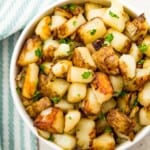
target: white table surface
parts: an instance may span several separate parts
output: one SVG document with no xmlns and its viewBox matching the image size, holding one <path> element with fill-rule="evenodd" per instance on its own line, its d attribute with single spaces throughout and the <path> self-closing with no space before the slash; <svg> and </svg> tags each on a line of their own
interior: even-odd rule
<svg viewBox="0 0 150 150">
<path fill-rule="evenodd" d="M 130 3 L 134 8 L 140 10 L 138 11 L 142 13 L 144 12 L 149 20 L 150 20 L 150 1 L 148 0 L 123 0 Z M 127 150 L 150 150 L 150 134 L 148 135 L 142 140 L 138 143 L 129 149 Z M 39 142 L 39 150 L 51 150 L 53 149 L 49 149 L 51 148 L 49 147 L 44 143 L 40 141 Z"/>
</svg>

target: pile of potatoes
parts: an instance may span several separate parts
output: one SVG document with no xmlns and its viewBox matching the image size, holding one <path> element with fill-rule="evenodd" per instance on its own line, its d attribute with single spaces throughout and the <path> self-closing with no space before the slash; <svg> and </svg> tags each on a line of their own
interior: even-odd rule
<svg viewBox="0 0 150 150">
<path fill-rule="evenodd" d="M 50 16 L 46 16 L 41 19 L 36 26 L 33 35 L 26 40 L 20 52 L 17 63 L 19 70 L 16 79 L 17 86 L 16 89 L 28 114 L 33 120 L 33 124 L 37 129 L 38 132 L 42 137 L 55 143 L 66 150 L 82 149 L 83 150 L 114 150 L 117 145 L 128 140 L 133 140 L 134 136 L 145 126 L 150 124 L 150 36 L 148 32 L 148 24 L 143 14 L 132 19 L 117 0 L 113 0 L 109 6 L 105 6 L 98 4 L 88 2 L 82 5 L 74 4 L 69 4 L 54 8 L 54 12 Z"/>
</svg>

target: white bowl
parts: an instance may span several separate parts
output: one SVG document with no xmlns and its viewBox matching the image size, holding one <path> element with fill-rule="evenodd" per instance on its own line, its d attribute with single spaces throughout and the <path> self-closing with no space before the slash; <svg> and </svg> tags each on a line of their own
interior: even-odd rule
<svg viewBox="0 0 150 150">
<path fill-rule="evenodd" d="M 36 136 L 45 143 L 48 144 L 51 149 L 60 150 L 62 150 L 62 148 L 61 148 L 54 143 L 51 142 L 39 136 L 37 132 L 35 127 L 33 125 L 32 121 L 29 116 L 26 112 L 22 103 L 16 91 L 16 83 L 15 79 L 18 71 L 17 65 L 16 64 L 20 50 L 25 40 L 31 35 L 34 28 L 38 21 L 44 16 L 49 14 L 53 12 L 53 9 L 54 7 L 63 5 L 67 3 L 83 3 L 87 1 L 94 2 L 98 2 L 104 4 L 106 4 L 110 1 L 108 0 L 98 0 L 100 1 L 94 0 L 61 0 L 49 6 L 42 11 L 30 21 L 21 34 L 18 40 L 13 53 L 11 61 L 10 70 L 10 86 L 13 99 L 16 107 L 19 113 L 27 125 Z M 128 141 L 120 145 L 115 149 L 117 150 L 123 150 L 127 149 L 139 141 L 150 132 L 150 126 L 146 126 L 138 133 L 132 142 L 130 141 Z M 128 3 L 127 4 L 125 0 L 120 0 L 123 4 L 127 11 L 132 15 L 138 15 L 143 12 L 140 12 L 134 8 Z"/>
</svg>

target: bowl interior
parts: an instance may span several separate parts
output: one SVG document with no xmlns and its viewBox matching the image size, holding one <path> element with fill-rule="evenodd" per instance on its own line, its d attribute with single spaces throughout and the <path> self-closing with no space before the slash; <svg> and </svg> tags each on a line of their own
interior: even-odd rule
<svg viewBox="0 0 150 150">
<path fill-rule="evenodd" d="M 26 112 L 16 91 L 16 83 L 15 79 L 18 71 L 18 68 L 16 64 L 20 50 L 24 42 L 33 32 L 33 30 L 35 26 L 42 17 L 48 15 L 52 13 L 54 9 L 54 7 L 63 5 L 69 3 L 77 3 L 92 2 L 99 3 L 106 6 L 110 4 L 110 1 L 108 0 L 98 0 L 100 1 L 94 0 L 81 0 L 83 1 L 75 0 L 62 0 L 60 1 L 55 3 L 51 5 L 46 8 L 33 18 L 29 24 L 26 27 L 21 34 L 18 40 L 13 53 L 11 61 L 10 70 L 10 86 L 13 99 L 17 109 L 21 116 L 25 122 L 36 136 L 49 145 L 52 149 L 60 150 L 62 149 L 55 144 L 40 137 L 37 133 L 36 129 L 33 125 L 32 121 Z M 144 128 L 136 135 L 135 140 L 131 142 L 129 141 L 124 143 L 120 145 L 115 149 L 119 150 L 123 150 L 128 148 L 143 138 L 150 130 L 150 126 L 148 126 Z M 123 0 L 120 0 L 123 4 L 125 8 L 126 11 L 133 17 L 140 14 L 142 12 L 140 12 L 131 6 Z"/>
</svg>

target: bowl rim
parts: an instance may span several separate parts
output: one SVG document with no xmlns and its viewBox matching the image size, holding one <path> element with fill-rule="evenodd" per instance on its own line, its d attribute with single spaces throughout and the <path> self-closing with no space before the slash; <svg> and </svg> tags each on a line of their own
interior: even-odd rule
<svg viewBox="0 0 150 150">
<path fill-rule="evenodd" d="M 37 23 L 42 17 L 51 12 L 52 12 L 54 7 L 63 5 L 66 3 L 72 3 L 76 2 L 79 3 L 83 3 L 87 1 L 94 1 L 94 0 L 82 0 L 82 2 L 79 1 L 81 0 L 60 0 L 62 1 L 57 1 L 48 6 L 40 11 L 25 27 L 18 39 L 12 54 L 10 66 L 10 88 L 13 101 L 18 112 L 21 117 L 30 129 L 38 138 L 49 146 L 53 149 L 60 150 L 62 150 L 62 148 L 57 145 L 56 144 L 41 137 L 37 132 L 35 127 L 34 127 L 30 117 L 29 116 L 25 110 L 23 104 L 22 104 L 19 96 L 16 90 L 16 82 L 15 80 L 17 71 L 17 67 L 16 62 L 22 46 L 24 42 L 29 35 L 29 32 L 31 32 L 31 30 Z M 116 150 L 123 150 L 127 149 L 132 146 L 139 141 L 150 132 L 150 125 L 149 125 L 145 127 L 135 136 L 135 137 L 133 141 L 128 141 L 116 147 Z M 137 9 L 124 0 L 117 0 L 120 1 L 122 3 L 125 8 L 136 15 L 138 15 L 142 13 Z M 96 0 L 95 1 L 96 2 L 97 2 Z"/>
</svg>

